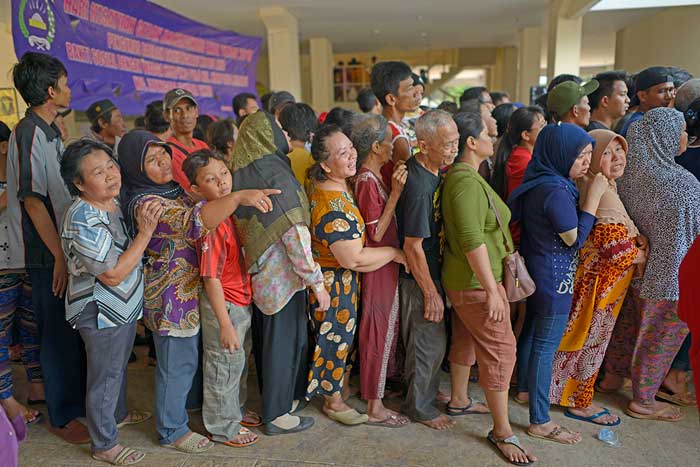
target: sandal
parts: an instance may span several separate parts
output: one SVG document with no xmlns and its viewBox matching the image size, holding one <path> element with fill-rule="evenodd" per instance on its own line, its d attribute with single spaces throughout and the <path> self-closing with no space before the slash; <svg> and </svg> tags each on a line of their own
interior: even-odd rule
<svg viewBox="0 0 700 467">
<path fill-rule="evenodd" d="M 656 395 L 656 398 L 664 401 L 669 402 L 675 405 L 686 407 L 694 407 L 698 404 L 695 399 L 690 392 L 680 393 L 674 393 L 664 388 L 659 390 Z"/>
<path fill-rule="evenodd" d="M 145 453 L 136 450 L 128 447 L 124 447 L 112 460 L 103 459 L 96 456 L 92 453 L 92 458 L 96 460 L 101 461 L 108 463 L 112 465 L 120 466 L 133 465 L 138 463 L 142 461 L 145 457 Z M 138 454 L 135 460 L 129 462 L 128 458 L 134 454 Z"/>
<path fill-rule="evenodd" d="M 130 410 L 127 415 L 123 421 L 117 424 L 117 428 L 120 428 L 124 426 L 129 425 L 141 423 L 152 418 L 152 414 L 148 411 Z"/>
<path fill-rule="evenodd" d="M 446 413 L 451 416 L 477 415 L 486 415 L 490 414 L 490 411 L 484 412 L 480 412 L 473 409 L 475 404 L 481 404 L 485 406 L 485 404 L 477 401 L 475 403 L 471 397 L 469 399 L 469 404 L 465 407 L 452 407 L 448 404 L 446 407 Z"/>
<path fill-rule="evenodd" d="M 591 423 L 602 426 L 606 426 L 610 427 L 619 425 L 621 423 L 621 419 L 618 417 L 617 421 L 612 423 L 601 423 L 594 421 L 597 419 L 606 415 L 611 415 L 609 409 L 603 407 L 603 410 L 588 417 L 577 415 L 569 411 L 569 409 L 565 410 L 564 415 L 569 418 L 577 420 Z"/>
<path fill-rule="evenodd" d="M 249 446 L 255 444 L 260 440 L 256 434 L 244 427 L 241 427 L 237 435 L 247 435 L 252 434 L 255 436 L 252 441 L 242 443 L 238 442 L 234 439 L 222 442 L 224 445 L 236 448 L 241 448 Z"/>
<path fill-rule="evenodd" d="M 25 424 L 28 425 L 32 425 L 41 422 L 43 419 L 43 415 L 41 412 L 37 411 L 36 412 L 33 419 L 29 420 L 27 416 L 30 413 L 28 412 L 32 409 L 27 409 L 27 411 L 24 417 Z"/>
<path fill-rule="evenodd" d="M 368 421 L 364 424 L 371 426 L 376 426 L 390 428 L 399 428 L 404 426 L 408 424 L 410 420 L 406 417 L 399 415 L 391 415 L 384 420 L 378 421 Z"/>
<path fill-rule="evenodd" d="M 516 393 L 512 398 L 513 401 L 520 405 L 525 405 L 525 406 L 529 405 L 529 400 L 519 399 Z"/>
<path fill-rule="evenodd" d="M 564 433 L 569 434 L 576 434 L 564 426 L 556 426 L 550 433 L 546 435 L 541 435 L 527 430 L 527 435 L 537 438 L 556 442 L 561 444 L 570 445 L 578 444 L 581 440 L 571 442 L 559 438 L 560 435 Z"/>
<path fill-rule="evenodd" d="M 336 411 L 329 409 L 324 409 L 324 411 L 329 418 L 333 420 L 342 424 L 350 426 L 363 424 L 367 422 L 369 418 L 366 414 L 361 414 L 354 409 L 350 409 L 343 411 Z"/>
<path fill-rule="evenodd" d="M 243 427 L 258 427 L 263 425 L 263 421 L 259 414 L 251 410 L 248 410 L 243 418 L 240 423 Z M 253 422 L 247 421 L 246 422 L 246 418 L 251 419 L 258 420 Z"/>
<path fill-rule="evenodd" d="M 191 432 L 187 439 L 179 444 L 165 444 L 161 446 L 171 449 L 173 449 L 190 454 L 197 454 L 202 453 L 214 447 L 214 443 L 207 438 L 195 432 Z M 207 439 L 207 444 L 200 447 L 200 442 Z"/>
<path fill-rule="evenodd" d="M 493 432 L 494 431 L 490 431 L 487 437 L 488 441 L 495 447 L 505 460 L 513 465 L 520 466 L 527 466 L 532 465 L 535 461 L 529 461 L 526 463 L 514 461 L 511 461 L 501 449 L 497 444 L 509 444 L 514 446 L 518 448 L 521 452 L 527 456 L 527 452 L 520 442 L 516 435 L 513 435 L 507 438 L 499 439 L 494 437 Z"/>
<path fill-rule="evenodd" d="M 663 408 L 650 414 L 644 414 L 633 410 L 628 407 L 625 409 L 625 413 L 629 416 L 638 419 L 671 422 L 678 422 L 684 419 L 684 415 L 678 410 L 671 405 L 667 405 Z M 676 418 L 672 415 L 678 416 Z"/>
</svg>

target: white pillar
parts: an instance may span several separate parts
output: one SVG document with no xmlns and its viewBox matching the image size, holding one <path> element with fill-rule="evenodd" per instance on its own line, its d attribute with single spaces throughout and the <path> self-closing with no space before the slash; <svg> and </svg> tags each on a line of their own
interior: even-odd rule
<svg viewBox="0 0 700 467">
<path fill-rule="evenodd" d="M 518 89 L 517 98 L 520 102 L 529 103 L 530 93 L 530 88 L 539 84 L 541 54 L 542 37 L 543 31 L 541 27 L 526 27 L 519 31 Z"/>
<path fill-rule="evenodd" d="M 580 64 L 582 29 L 582 15 L 573 17 L 569 16 L 569 3 L 565 0 L 552 0 L 550 6 L 548 28 L 548 51 L 547 70 L 548 80 L 562 73 L 579 75 Z"/>
<path fill-rule="evenodd" d="M 301 99 L 301 81 L 298 25 L 297 19 L 284 7 L 273 6 L 260 8 L 259 14 L 267 30 L 267 45 L 269 65 L 269 78 L 271 90 L 278 91 L 284 90 L 292 93 L 297 99 Z"/>
<path fill-rule="evenodd" d="M 332 43 L 325 37 L 309 38 L 310 53 L 311 83 L 311 106 L 318 112 L 329 111 L 333 105 L 333 65 L 334 61 L 332 49 Z"/>
</svg>

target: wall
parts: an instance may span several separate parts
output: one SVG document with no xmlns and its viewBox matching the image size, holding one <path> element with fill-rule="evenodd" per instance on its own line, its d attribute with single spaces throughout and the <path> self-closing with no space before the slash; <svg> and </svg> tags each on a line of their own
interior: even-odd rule
<svg viewBox="0 0 700 467">
<path fill-rule="evenodd" d="M 683 67 L 696 76 L 700 76 L 700 54 L 697 47 L 697 27 L 700 22 L 700 5 L 690 7 L 677 7 L 666 9 L 657 14 L 624 28 L 617 33 L 615 60 L 615 68 L 636 72 L 647 67 L 657 65 Z"/>
</svg>

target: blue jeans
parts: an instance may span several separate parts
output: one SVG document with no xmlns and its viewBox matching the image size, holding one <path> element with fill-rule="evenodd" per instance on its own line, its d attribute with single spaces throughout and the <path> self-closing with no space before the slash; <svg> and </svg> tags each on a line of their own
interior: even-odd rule
<svg viewBox="0 0 700 467">
<path fill-rule="evenodd" d="M 186 404 L 198 366 L 200 333 L 190 337 L 173 337 L 163 336 L 153 333 L 154 342 L 157 356 L 155 387 L 155 404 L 156 426 L 161 444 L 172 444 L 190 431 L 188 424 L 189 419 L 186 408 Z"/>
<path fill-rule="evenodd" d="M 556 314 L 549 312 L 541 313 L 529 306 L 525 320 L 523 330 L 518 342 L 517 350 L 518 392 L 529 392 L 529 402 L 530 424 L 544 424 L 550 421 L 549 409 L 550 405 L 549 393 L 551 381 L 553 359 L 561 341 L 568 319 L 568 314 Z"/>
</svg>

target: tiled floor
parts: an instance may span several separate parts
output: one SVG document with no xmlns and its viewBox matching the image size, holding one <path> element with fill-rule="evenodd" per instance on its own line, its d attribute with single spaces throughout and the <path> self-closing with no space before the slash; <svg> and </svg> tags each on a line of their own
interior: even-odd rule
<svg viewBox="0 0 700 467">
<path fill-rule="evenodd" d="M 457 419 L 457 427 L 447 432 L 437 432 L 418 424 L 396 429 L 363 426 L 345 427 L 331 421 L 320 413 L 319 402 L 315 401 L 303 414 L 316 417 L 316 425 L 308 431 L 294 435 L 267 437 L 263 435 L 256 445 L 241 450 L 220 445 L 202 455 L 188 455 L 160 447 L 157 442 L 153 420 L 121 430 L 121 440 L 125 445 L 143 450 L 148 456 L 139 465 L 147 467 L 280 467 L 361 466 L 498 466 L 507 465 L 495 452 L 484 438 L 490 427 L 490 417 L 473 415 Z M 696 409 L 684 409 L 686 419 L 679 423 L 645 422 L 622 415 L 623 423 L 616 429 L 622 442 L 622 448 L 610 448 L 594 438 L 597 432 L 596 426 L 566 419 L 560 409 L 553 409 L 553 419 L 584 432 L 584 440 L 578 446 L 566 446 L 530 438 L 523 431 L 527 421 L 527 408 L 511 403 L 511 418 L 517 435 L 540 459 L 537 466 L 584 466 L 691 467 L 700 466 L 700 428 Z M 88 446 L 78 447 L 66 444 L 48 432 L 44 423 L 30 427 L 28 439 L 21 447 L 20 466 L 63 467 L 101 466 L 108 465 L 91 459 Z M 130 365 L 129 378 L 129 407 L 153 410 L 153 369 L 146 366 L 142 348 L 138 348 L 140 360 Z M 610 396 L 597 396 L 597 400 L 620 415 L 629 393 Z M 18 398 L 25 398 L 24 375 L 18 365 L 15 369 Z M 191 415 L 191 428 L 203 432 L 200 413 Z M 252 409 L 260 406 L 256 388 L 250 387 Z M 483 400 L 482 393 L 474 383 L 471 389 L 473 397 Z M 363 410 L 365 404 L 353 397 L 351 404 Z M 448 377 L 444 374 L 443 391 L 449 391 Z M 255 378 L 251 373 L 250 381 L 253 386 Z M 394 407 L 399 401 L 389 401 Z"/>
</svg>

